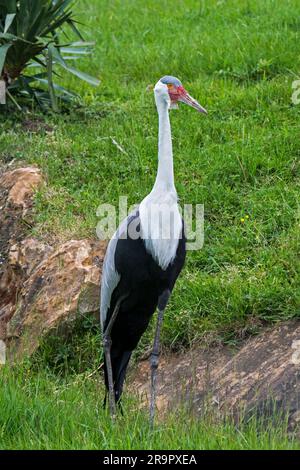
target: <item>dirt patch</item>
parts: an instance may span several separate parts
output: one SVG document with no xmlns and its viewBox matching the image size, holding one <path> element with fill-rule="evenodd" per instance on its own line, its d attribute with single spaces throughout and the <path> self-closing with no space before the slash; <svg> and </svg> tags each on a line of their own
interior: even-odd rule
<svg viewBox="0 0 300 470">
<path fill-rule="evenodd" d="M 41 120 L 37 119 L 31 120 L 33 119 L 26 119 L 22 122 L 22 126 L 23 130 L 32 133 L 48 132 L 52 132 L 53 131 L 53 127 Z"/>
<path fill-rule="evenodd" d="M 239 419 L 241 415 L 248 416 L 254 413 L 259 416 L 274 415 L 274 411 L 283 412 L 289 414 L 289 424 L 291 429 L 297 427 L 300 422 L 300 321 L 295 320 L 284 323 L 272 328 L 267 329 L 256 337 L 249 338 L 237 352 L 225 347 L 206 351 L 194 349 L 178 356 L 166 356 L 162 358 L 159 369 L 158 380 L 158 395 L 157 406 L 162 413 L 184 402 L 196 412 L 201 413 L 208 405 L 222 414 L 230 414 Z M 144 405 L 148 403 L 149 377 L 149 365 L 147 360 L 138 365 L 137 369 L 133 373 L 129 388 L 140 395 Z"/>
<path fill-rule="evenodd" d="M 162 355 L 160 359 L 158 374 L 157 406 L 159 411 L 163 412 L 183 402 L 193 403 L 199 390 L 209 390 L 210 386 L 211 374 L 220 368 L 224 367 L 234 354 L 234 351 L 227 347 L 217 347 L 219 348 L 201 349 L 192 349 L 183 353 Z M 148 360 L 143 360 L 130 372 L 129 389 L 140 396 L 142 405 L 146 405 L 148 402 L 150 382 L 150 368 Z"/>
</svg>

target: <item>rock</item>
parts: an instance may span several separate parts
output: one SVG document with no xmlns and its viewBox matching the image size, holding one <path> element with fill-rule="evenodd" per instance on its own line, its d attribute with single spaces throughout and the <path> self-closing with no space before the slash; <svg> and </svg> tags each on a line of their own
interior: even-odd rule
<svg viewBox="0 0 300 470">
<path fill-rule="evenodd" d="M 200 350 L 193 350 L 179 356 L 171 356 L 163 357 L 159 369 L 157 396 L 163 411 L 181 402 L 189 403 L 196 413 L 201 412 L 209 405 L 223 415 L 230 414 L 237 418 L 254 413 L 261 417 L 268 417 L 273 416 L 275 411 L 289 414 L 289 429 L 294 429 L 300 423 L 300 321 L 294 320 L 279 325 L 266 330 L 256 337 L 251 337 L 237 353 L 225 348 L 206 351 Z M 149 381 L 149 363 L 141 363 L 135 376 L 135 380 L 129 387 L 144 397 L 144 403 L 148 395 Z"/>
<path fill-rule="evenodd" d="M 52 253 L 54 249 L 53 247 L 37 239 L 33 238 L 26 238 L 20 242 L 12 245 L 9 251 L 8 256 L 8 261 L 10 266 L 16 269 L 22 269 L 22 270 L 26 276 L 30 275 L 37 266 L 42 261 Z"/>
<path fill-rule="evenodd" d="M 37 348 L 42 337 L 54 328 L 62 330 L 62 326 L 70 325 L 78 314 L 98 313 L 99 305 L 99 294 L 100 270 L 96 261 L 98 257 L 103 257 L 104 247 L 101 242 L 85 239 L 83 240 L 71 240 L 48 252 L 35 268 L 29 270 L 29 276 L 25 279 L 19 294 L 19 302 L 13 316 L 7 324 L 6 338 L 10 340 L 8 354 L 10 359 L 16 359 L 21 357 L 25 354 L 30 354 Z M 23 257 L 21 255 L 19 268 L 22 268 Z M 19 263 L 18 258 L 14 257 L 14 263 Z M 29 244 L 32 251 L 32 238 Z M 28 273 L 28 267 L 25 263 L 25 268 Z M 99 293 L 96 301 L 96 293 Z"/>
<path fill-rule="evenodd" d="M 32 205 L 32 197 L 36 188 L 42 183 L 42 176 L 39 170 L 33 166 L 9 171 L 0 176 L 0 295 L 0 340 L 6 344 L 6 356 L 11 361 L 15 361 L 35 351 L 43 337 L 54 328 L 61 333 L 67 328 L 71 328 L 76 315 L 98 315 L 99 305 L 99 288 L 102 262 L 106 248 L 103 242 L 88 239 L 76 240 L 50 245 L 42 240 L 27 236 L 23 217 L 29 218 Z"/>
<path fill-rule="evenodd" d="M 99 293 L 99 283 L 86 282 L 80 293 L 78 300 L 78 310 L 79 314 L 83 316 L 92 313 L 96 313 L 96 317 L 99 318 L 99 306 L 100 308 L 99 302 L 100 298 Z"/>
<path fill-rule="evenodd" d="M 32 167 L 27 167 L 8 171 L 0 175 L 0 339 L 5 337 L 6 331 L 6 324 L 14 312 L 17 296 L 21 283 L 21 274 L 18 268 L 13 266 L 8 260 L 9 252 L 14 244 L 18 243 L 25 237 L 26 231 L 26 225 L 23 219 L 32 205 L 32 197 L 34 192 L 42 182 L 42 177 L 39 169 Z"/>
<path fill-rule="evenodd" d="M 23 220 L 26 213 L 32 206 L 32 197 L 35 190 L 39 187 L 42 181 L 41 171 L 34 167 L 28 167 L 13 170 L 0 174 L 0 269 L 5 260 L 12 243 L 22 239 L 25 235 L 25 225 Z"/>
<path fill-rule="evenodd" d="M 39 187 L 42 182 L 42 177 L 41 173 L 39 169 L 34 167 L 27 167 L 25 168 L 20 168 L 4 173 L 0 179 L 0 187 L 8 191 L 7 198 L 7 203 L 10 203 L 16 206 L 21 206 L 25 212 L 31 202 L 31 197 L 34 191 Z"/>
</svg>

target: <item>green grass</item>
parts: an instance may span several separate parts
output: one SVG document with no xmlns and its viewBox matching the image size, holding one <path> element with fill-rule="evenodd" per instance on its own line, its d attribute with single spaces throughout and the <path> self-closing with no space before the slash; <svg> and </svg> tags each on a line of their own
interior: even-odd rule
<svg viewBox="0 0 300 470">
<path fill-rule="evenodd" d="M 46 133 L 43 129 L 35 133 L 24 130 L 23 117 L 17 121 L 7 116 L 0 123 L 1 141 L 0 155 L 5 162 L 13 159 L 37 164 L 44 170 L 48 185 L 36 197 L 36 232 L 41 235 L 55 234 L 62 238 L 94 236 L 97 223 L 96 209 L 102 203 L 118 204 L 119 195 L 127 195 L 130 205 L 140 201 L 151 189 L 155 176 L 157 161 L 157 117 L 152 94 L 146 92 L 146 86 L 167 73 L 180 77 L 186 87 L 209 111 L 207 118 L 182 105 L 180 110 L 171 114 L 174 143 L 176 185 L 182 203 L 205 203 L 205 243 L 202 250 L 189 253 L 186 268 L 177 284 L 166 318 L 163 339 L 165 345 L 174 348 L 196 342 L 208 332 L 229 342 L 237 335 L 255 332 L 263 323 L 284 320 L 300 314 L 299 251 L 299 209 L 300 155 L 299 128 L 300 106 L 291 105 L 292 84 L 300 69 L 300 56 L 296 46 L 299 41 L 298 1 L 173 1 L 171 9 L 169 2 L 147 1 L 81 1 L 77 2 L 78 17 L 86 24 L 86 38 L 96 40 L 95 54 L 81 63 L 82 68 L 101 78 L 100 88 L 94 88 L 67 76 L 65 82 L 82 95 L 86 107 L 72 110 L 69 115 L 42 117 L 54 131 Z M 112 137 L 126 150 L 124 154 L 113 144 Z"/>
<path fill-rule="evenodd" d="M 22 115 L 3 113 L 0 124 L 0 160 L 40 165 L 48 183 L 36 196 L 34 236 L 62 238 L 94 236 L 97 223 L 96 209 L 102 203 L 118 204 L 119 195 L 127 195 L 129 205 L 139 202 L 151 189 L 155 178 L 157 159 L 157 117 L 152 94 L 146 92 L 147 84 L 154 84 L 164 73 L 178 76 L 189 91 L 210 113 L 205 117 L 183 105 L 171 114 L 174 149 L 176 187 L 182 203 L 205 203 L 205 242 L 202 250 L 188 253 L 187 264 L 177 284 L 164 322 L 163 341 L 165 347 L 176 349 L 212 339 L 219 341 L 235 342 L 246 334 L 256 333 L 262 325 L 300 316 L 300 299 L 299 228 L 300 152 L 299 129 L 300 107 L 291 104 L 292 82 L 300 76 L 299 38 L 300 37 L 299 0 L 159 1 L 110 1 L 82 0 L 77 2 L 78 19 L 85 23 L 85 37 L 96 41 L 95 53 L 81 62 L 81 69 L 101 78 L 101 85 L 95 89 L 74 78 L 63 77 L 63 83 L 82 95 L 84 106 L 71 108 L 69 114 L 41 116 L 30 113 Z M 0 446 L 22 448 L 134 448 L 286 448 L 293 445 L 278 428 L 260 433 L 254 425 L 238 431 L 233 425 L 214 425 L 189 419 L 186 423 L 173 416 L 156 428 L 154 435 L 149 433 L 144 413 L 130 413 L 134 405 L 128 404 L 128 415 L 113 428 L 102 411 L 99 390 L 95 383 L 75 375 L 66 382 L 41 374 L 9 378 L 1 373 Z M 39 371 L 46 362 L 54 370 L 80 372 L 94 367 L 100 343 L 94 330 L 88 328 L 82 339 L 78 334 L 70 342 L 47 344 L 34 364 L 34 369 Z M 42 122 L 37 132 L 29 132 L 23 121 L 38 119 Z M 150 329 L 141 342 L 142 349 L 148 345 L 152 334 Z M 120 152 L 111 139 L 116 140 L 127 153 Z M 53 129 L 46 132 L 44 124 Z"/>
<path fill-rule="evenodd" d="M 150 429 L 146 410 L 138 410 L 138 403 L 133 399 L 125 401 L 124 417 L 119 416 L 114 425 L 102 406 L 102 389 L 97 381 L 84 375 L 79 375 L 74 379 L 63 382 L 43 372 L 36 375 L 25 367 L 16 371 L 2 370 L 0 376 L 0 450 L 9 449 L 170 449 L 300 449 L 299 443 L 292 438 L 288 438 L 285 421 L 277 423 L 277 426 L 267 424 L 261 425 L 258 421 L 252 420 L 238 426 L 229 421 L 220 422 L 211 414 L 202 418 L 191 416 L 185 411 L 172 412 L 164 421 L 157 422 L 152 432 Z"/>
</svg>

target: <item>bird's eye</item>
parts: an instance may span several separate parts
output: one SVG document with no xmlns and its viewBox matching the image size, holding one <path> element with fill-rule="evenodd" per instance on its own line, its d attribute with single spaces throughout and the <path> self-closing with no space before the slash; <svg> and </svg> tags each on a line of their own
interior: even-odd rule
<svg viewBox="0 0 300 470">
<path fill-rule="evenodd" d="M 173 88 L 173 84 L 167 84 L 167 85 L 169 89 L 172 88 Z"/>
</svg>

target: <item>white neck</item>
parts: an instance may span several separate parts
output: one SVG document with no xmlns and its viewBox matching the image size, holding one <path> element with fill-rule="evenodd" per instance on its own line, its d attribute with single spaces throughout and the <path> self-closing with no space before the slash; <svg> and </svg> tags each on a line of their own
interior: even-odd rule
<svg viewBox="0 0 300 470">
<path fill-rule="evenodd" d="M 154 94 L 159 118 L 158 166 L 156 181 L 150 194 L 144 198 L 139 207 L 141 231 L 147 253 L 150 253 L 155 262 L 164 270 L 172 263 L 176 256 L 178 245 L 182 230 L 182 220 L 178 209 L 176 189 L 174 185 L 173 162 L 171 131 L 169 118 L 168 103 L 165 97 Z"/>
<path fill-rule="evenodd" d="M 159 119 L 159 128 L 158 151 L 158 167 L 156 179 L 153 190 L 176 191 L 174 184 L 173 161 L 171 130 L 169 116 L 168 105 L 167 101 L 161 97 L 157 97 L 156 103 Z"/>
</svg>

